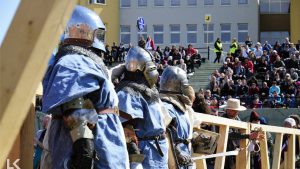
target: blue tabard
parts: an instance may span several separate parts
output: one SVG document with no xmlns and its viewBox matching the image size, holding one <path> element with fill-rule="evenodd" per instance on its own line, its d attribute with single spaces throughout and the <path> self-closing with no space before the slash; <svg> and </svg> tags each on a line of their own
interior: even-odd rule
<svg viewBox="0 0 300 169">
<path fill-rule="evenodd" d="M 182 110 L 179 109 L 174 107 L 174 105 L 168 102 L 164 102 L 163 100 L 163 103 L 165 107 L 168 111 L 173 120 L 174 118 L 176 122 L 176 126 L 177 132 L 172 134 L 175 142 L 177 140 L 181 140 L 188 139 L 189 138 L 190 132 L 192 129 L 189 120 Z M 191 155 L 191 152 L 186 144 L 182 143 L 180 143 L 176 146 L 179 146 L 180 149 L 182 154 L 185 155 Z M 187 111 L 186 113 L 188 113 Z"/>
<path fill-rule="evenodd" d="M 129 93 L 126 91 L 121 90 L 117 93 L 119 98 L 119 109 L 123 112 L 132 116 L 133 119 L 136 119 L 136 134 L 138 138 L 154 136 L 160 135 L 160 134 L 165 132 L 165 126 L 163 118 L 161 111 L 159 102 L 152 102 L 146 101 L 141 93 L 135 94 Z M 139 141 L 139 148 L 141 149 L 141 153 L 145 155 L 145 158 L 142 164 L 144 169 L 168 169 L 168 146 L 165 138 L 164 140 L 159 140 L 159 144 L 161 148 L 164 155 L 162 158 L 159 154 L 154 140 Z"/>
<path fill-rule="evenodd" d="M 56 64 L 50 64 L 43 81 L 43 87 L 44 91 L 43 98 L 43 112 L 50 113 L 56 115 L 62 115 L 62 111 L 57 107 L 75 98 L 81 97 L 91 92 L 96 92 L 98 96 L 97 100 L 92 102 L 96 108 L 113 108 L 118 106 L 118 98 L 115 92 L 112 84 L 106 77 L 100 66 L 97 64 L 90 58 L 80 54 L 67 54 L 59 59 Z M 104 114 L 102 115 L 98 115 L 98 122 L 95 129 L 93 130 L 96 152 L 99 159 L 95 161 L 95 169 L 122 169 L 129 168 L 128 156 L 123 128 L 118 116 L 114 114 Z M 49 136 L 49 145 L 53 164 L 52 169 L 59 169 L 63 168 L 63 163 L 64 159 L 69 158 L 72 150 L 73 143 L 69 132 L 65 127 L 62 120 L 52 120 Z"/>
</svg>

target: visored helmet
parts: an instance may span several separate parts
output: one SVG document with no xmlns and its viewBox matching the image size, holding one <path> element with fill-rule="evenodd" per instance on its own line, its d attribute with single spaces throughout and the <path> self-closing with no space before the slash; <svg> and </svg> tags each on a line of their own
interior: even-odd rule
<svg viewBox="0 0 300 169">
<path fill-rule="evenodd" d="M 132 47 L 128 52 L 125 58 L 125 62 L 126 70 L 130 72 L 134 72 L 141 71 L 146 79 L 151 88 L 152 87 L 156 84 L 159 74 L 155 65 L 152 60 L 152 56 L 153 57 L 151 53 L 140 47 L 136 46 L 137 47 Z"/>
<path fill-rule="evenodd" d="M 74 10 L 70 19 L 67 24 L 67 26 L 64 35 L 64 43 L 81 45 L 84 46 L 88 47 L 92 47 L 105 51 L 104 38 L 105 40 L 105 27 L 100 17 L 93 11 L 85 7 L 77 5 L 74 9 Z"/>
<path fill-rule="evenodd" d="M 172 66 L 168 66 L 163 72 L 160 79 L 160 91 L 173 93 L 178 94 L 184 94 L 184 89 L 189 85 L 186 72 L 182 69 L 178 67 Z"/>
</svg>

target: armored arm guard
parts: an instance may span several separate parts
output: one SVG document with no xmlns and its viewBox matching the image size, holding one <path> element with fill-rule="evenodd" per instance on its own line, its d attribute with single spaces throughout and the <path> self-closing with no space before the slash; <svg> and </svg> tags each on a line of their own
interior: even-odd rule
<svg viewBox="0 0 300 169">
<path fill-rule="evenodd" d="M 93 134 L 91 130 L 88 126 L 88 121 L 93 122 L 94 121 L 91 117 L 93 113 L 86 115 L 88 114 L 82 110 L 84 109 L 93 108 L 90 106 L 88 106 L 87 101 L 82 98 L 78 98 L 62 105 L 63 113 L 64 111 L 63 120 L 66 128 L 70 129 L 70 133 L 73 143 L 73 149 L 70 161 L 65 162 L 65 168 L 74 169 L 92 169 L 93 167 L 94 159 L 95 155 L 94 138 Z"/>
</svg>

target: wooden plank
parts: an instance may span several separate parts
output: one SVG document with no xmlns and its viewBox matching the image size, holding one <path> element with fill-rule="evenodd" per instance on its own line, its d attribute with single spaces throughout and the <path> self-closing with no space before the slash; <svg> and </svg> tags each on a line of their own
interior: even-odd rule
<svg viewBox="0 0 300 169">
<path fill-rule="evenodd" d="M 20 147 L 20 168 L 33 168 L 33 160 L 28 160 L 28 157 L 30 157 L 33 155 L 34 151 L 33 147 L 34 145 L 34 136 L 34 127 L 35 109 L 35 97 L 33 103 L 31 103 L 29 111 L 26 119 L 25 120 L 21 129 L 20 136 L 22 141 Z"/>
<path fill-rule="evenodd" d="M 220 127 L 219 125 L 219 130 L 220 136 L 217 146 L 217 153 L 222 153 L 226 152 L 227 147 L 228 139 L 229 126 L 227 125 L 221 125 Z M 224 167 L 225 161 L 225 157 L 217 157 L 215 161 L 215 164 L 214 168 L 223 169 Z"/>
<path fill-rule="evenodd" d="M 261 162 L 261 168 L 265 169 L 269 169 L 270 168 L 269 161 L 268 151 L 267 138 L 266 132 L 264 132 L 264 137 L 265 139 L 259 141 L 260 148 Z"/>
<path fill-rule="evenodd" d="M 300 130 L 298 129 L 297 129 L 282 127 L 268 125 L 252 124 L 251 124 L 251 130 L 254 130 L 256 128 L 262 128 L 263 131 L 278 133 L 291 134 L 293 134 L 300 135 Z"/>
<path fill-rule="evenodd" d="M 289 136 L 288 143 L 287 158 L 287 168 L 290 169 L 294 169 L 295 167 L 295 135 L 293 134 Z"/>
<path fill-rule="evenodd" d="M 248 128 L 248 123 L 240 121 L 230 119 L 221 117 L 213 116 L 214 115 L 209 115 L 201 113 L 195 113 L 194 116 L 194 118 L 198 120 L 203 122 L 203 123 L 207 122 L 211 124 L 218 125 L 228 125 L 233 128 L 237 128 L 246 129 Z"/>
<path fill-rule="evenodd" d="M 10 164 L 20 158 L 20 135 L 18 135 L 17 138 L 16 138 L 12 148 L 10 151 L 9 155 L 7 156 L 7 160 L 9 160 Z M 8 169 L 7 165 L 7 161 L 6 160 L 5 164 L 4 164 L 2 169 Z M 1 167 L 2 163 L 1 165 L 0 163 L 0 169 Z"/>
<path fill-rule="evenodd" d="M 249 140 L 247 139 L 244 139 L 240 140 L 240 149 L 241 149 L 237 157 L 236 158 L 236 169 L 250 169 L 250 152 L 248 151 L 248 147 L 247 147 Z M 249 129 L 250 131 L 250 123 L 248 129 L 244 130 L 246 129 L 241 129 L 240 132 L 244 134 L 248 134 L 250 133 Z"/>
<path fill-rule="evenodd" d="M 207 169 L 207 167 L 206 160 L 197 160 L 196 163 L 196 169 Z"/>
<path fill-rule="evenodd" d="M 38 85 L 41 80 L 47 65 L 48 60 L 59 39 L 60 34 L 62 33 L 70 15 L 76 3 L 76 0 L 50 0 L 46 1 L 34 0 L 22 0 L 17 11 L 0 49 L 0 77 L 5 80 L 0 80 L 0 98 L 6 98 L 1 100 L 0 107 L 0 164 L 4 163 L 8 154 L 19 131 L 23 122 L 27 115 L 31 100 L 34 95 Z M 32 156 L 28 156 L 27 159 L 32 161 Z"/>
<path fill-rule="evenodd" d="M 281 154 L 282 148 L 283 134 L 281 133 L 276 133 L 274 148 L 273 152 L 273 156 L 272 169 L 278 169 L 280 168 Z"/>
</svg>

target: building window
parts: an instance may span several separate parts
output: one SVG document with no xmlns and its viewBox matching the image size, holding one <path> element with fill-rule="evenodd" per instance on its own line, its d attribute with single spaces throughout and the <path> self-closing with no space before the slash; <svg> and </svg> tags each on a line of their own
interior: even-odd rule
<svg viewBox="0 0 300 169">
<path fill-rule="evenodd" d="M 204 5 L 214 5 L 214 0 L 204 0 Z"/>
<path fill-rule="evenodd" d="M 180 6 L 180 0 L 171 0 L 171 6 Z"/>
<path fill-rule="evenodd" d="M 121 7 L 131 7 L 131 0 L 121 0 L 120 3 L 121 3 Z"/>
<path fill-rule="evenodd" d="M 197 0 L 188 0 L 187 3 L 188 6 L 197 6 Z"/>
<path fill-rule="evenodd" d="M 90 2 L 89 0 L 90 4 L 106 4 L 106 0 L 90 0 Z"/>
<path fill-rule="evenodd" d="M 221 29 L 221 41 L 225 43 L 230 43 L 231 41 L 231 24 L 229 23 L 225 23 L 220 25 Z"/>
<path fill-rule="evenodd" d="M 230 5 L 231 4 L 231 0 L 221 0 L 221 5 Z"/>
<path fill-rule="evenodd" d="M 164 6 L 164 0 L 154 0 L 154 6 Z"/>
<path fill-rule="evenodd" d="M 238 4 L 248 4 L 248 0 L 238 0 Z"/>
<path fill-rule="evenodd" d="M 282 42 L 281 41 L 281 40 L 287 38 L 285 37 L 289 37 L 289 33 L 288 31 L 285 31 L 281 32 L 261 32 L 260 35 L 260 40 L 263 44 L 266 40 L 267 41 L 271 44 L 274 45 L 276 41 Z"/>
<path fill-rule="evenodd" d="M 130 30 L 130 26 L 128 25 L 121 25 L 120 28 L 120 42 L 125 44 L 129 44 L 131 41 L 130 35 L 131 31 Z"/>
<path fill-rule="evenodd" d="M 138 37 L 137 36 L 138 40 L 137 38 L 138 42 L 141 38 L 142 36 L 145 41 L 147 38 L 147 25 L 144 25 L 144 29 L 142 31 L 138 31 L 137 29 L 138 35 L 137 33 Z"/>
<path fill-rule="evenodd" d="M 244 42 L 246 39 L 248 35 L 248 23 L 238 23 L 238 42 Z"/>
<path fill-rule="evenodd" d="M 138 7 L 146 7 L 147 5 L 147 0 L 138 0 Z"/>
<path fill-rule="evenodd" d="M 260 13 L 289 13 L 290 4 L 290 0 L 260 0 Z"/>
<path fill-rule="evenodd" d="M 164 33 L 164 29 L 163 25 L 153 25 L 154 35 L 154 42 L 157 44 L 162 44 L 164 43 L 164 39 L 163 37 Z"/>
<path fill-rule="evenodd" d="M 170 25 L 170 36 L 171 34 L 170 39 L 170 43 L 172 44 L 176 44 L 180 43 L 180 25 L 178 24 L 173 24 L 175 25 Z"/>
<path fill-rule="evenodd" d="M 214 41 L 214 24 L 203 24 L 204 36 L 204 43 L 213 43 Z"/>
<path fill-rule="evenodd" d="M 187 24 L 187 43 L 197 43 L 197 24 Z"/>
</svg>

